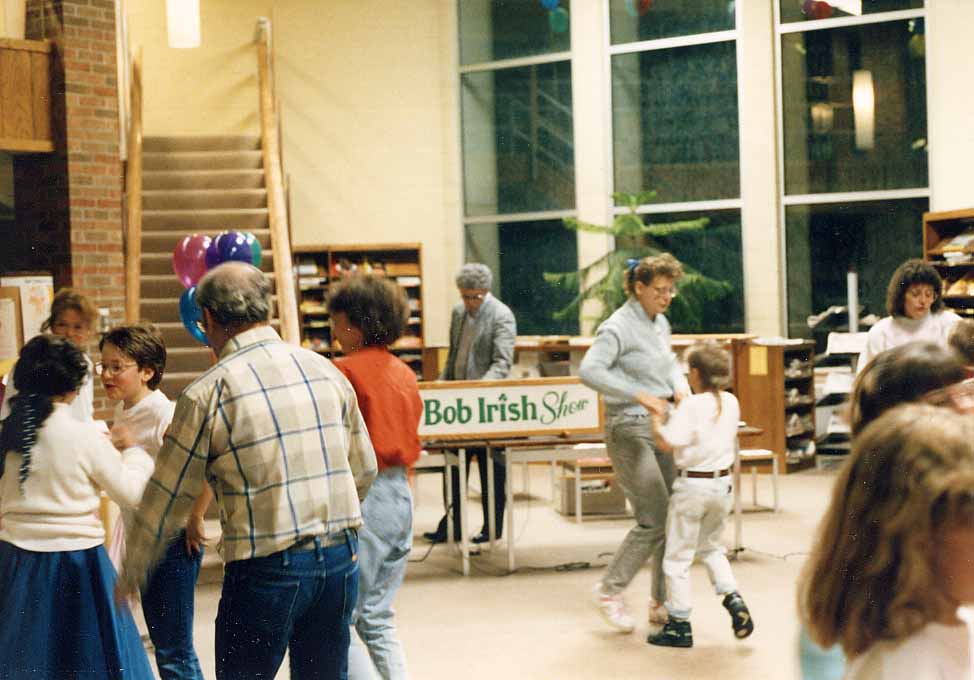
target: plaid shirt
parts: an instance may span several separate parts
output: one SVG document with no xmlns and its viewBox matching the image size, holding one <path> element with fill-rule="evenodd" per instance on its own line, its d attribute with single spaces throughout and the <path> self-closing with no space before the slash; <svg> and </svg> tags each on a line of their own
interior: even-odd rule
<svg viewBox="0 0 974 680">
<path fill-rule="evenodd" d="M 377 471 L 374 451 L 351 384 L 331 362 L 315 353 L 284 343 L 270 326 L 257 326 L 230 339 L 217 364 L 188 386 L 177 399 L 174 417 L 156 461 L 156 468 L 127 534 L 122 586 L 131 593 L 165 549 L 166 540 L 184 527 L 193 502 L 203 489 L 204 478 L 210 483 L 219 505 L 223 535 L 219 549 L 225 563 L 264 556 L 287 548 L 303 537 L 333 534 L 362 525 L 360 504 Z"/>
</svg>

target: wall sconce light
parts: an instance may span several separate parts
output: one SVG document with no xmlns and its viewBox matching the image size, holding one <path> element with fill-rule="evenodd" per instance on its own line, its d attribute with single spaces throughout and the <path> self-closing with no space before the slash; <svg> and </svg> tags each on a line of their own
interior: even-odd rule
<svg viewBox="0 0 974 680">
<path fill-rule="evenodd" d="M 852 95 L 855 132 L 855 147 L 860 150 L 869 150 L 874 148 L 875 108 L 875 99 L 872 73 L 868 70 L 854 70 L 853 75 Z"/>
<path fill-rule="evenodd" d="M 170 48 L 196 48 L 200 46 L 201 41 L 199 0 L 166 0 L 168 44 Z"/>
<path fill-rule="evenodd" d="M 833 129 L 834 111 L 832 104 L 825 102 L 817 102 L 812 104 L 810 108 L 812 127 L 813 133 L 820 135 L 828 134 Z"/>
</svg>

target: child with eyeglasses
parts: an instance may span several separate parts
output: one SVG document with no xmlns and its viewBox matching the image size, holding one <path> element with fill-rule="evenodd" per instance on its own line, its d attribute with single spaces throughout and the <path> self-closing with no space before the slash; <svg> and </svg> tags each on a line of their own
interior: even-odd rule
<svg viewBox="0 0 974 680">
<path fill-rule="evenodd" d="M 93 420 L 93 404 L 94 394 L 93 365 L 85 350 L 99 317 L 98 310 L 88 298 L 71 288 L 61 288 L 52 299 L 50 315 L 41 326 L 41 331 L 49 331 L 54 335 L 66 338 L 81 350 L 88 367 L 88 371 L 80 388 L 78 396 L 70 405 L 70 412 L 80 422 L 89 422 Z M 18 393 L 16 387 L 8 378 L 13 375 L 16 368 L 12 368 L 9 374 L 5 378 L 5 396 L 0 407 L 0 421 L 9 416 L 11 399 Z"/>
<path fill-rule="evenodd" d="M 165 344 L 156 329 L 148 323 L 113 327 L 98 344 L 103 358 L 97 369 L 108 398 L 117 401 L 112 430 L 113 440 L 132 436 L 155 460 L 174 413 L 174 404 L 158 389 L 163 377 L 167 356 Z M 207 488 L 194 505 L 187 527 L 171 540 L 163 557 L 150 574 L 141 592 L 143 612 L 154 647 L 158 669 L 162 678 L 203 678 L 193 643 L 193 619 L 195 587 L 203 556 L 203 516 L 213 495 Z M 118 521 L 110 550 L 117 566 L 120 562 L 124 548 L 124 526 L 134 521 L 123 514 L 123 521 Z"/>
</svg>

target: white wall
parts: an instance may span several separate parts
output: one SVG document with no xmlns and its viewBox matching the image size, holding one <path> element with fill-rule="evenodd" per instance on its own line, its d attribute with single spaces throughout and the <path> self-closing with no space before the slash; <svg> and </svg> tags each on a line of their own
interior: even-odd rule
<svg viewBox="0 0 974 680">
<path fill-rule="evenodd" d="M 927 65 L 929 166 L 929 175 L 931 190 L 930 210 L 949 210 L 974 207 L 974 186 L 971 181 L 972 169 L 974 165 L 974 126 L 971 122 L 974 109 L 974 58 L 971 54 L 971 31 L 974 26 L 974 3 L 969 0 L 927 0 L 926 53 Z"/>
</svg>

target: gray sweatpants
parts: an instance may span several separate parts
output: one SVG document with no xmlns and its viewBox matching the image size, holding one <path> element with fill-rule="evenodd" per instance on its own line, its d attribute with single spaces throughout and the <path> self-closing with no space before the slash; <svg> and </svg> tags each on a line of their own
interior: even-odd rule
<svg viewBox="0 0 974 680">
<path fill-rule="evenodd" d="M 608 453 L 613 465 L 616 483 L 620 485 L 635 514 L 637 524 L 629 532 L 615 554 L 602 580 L 602 590 L 607 594 L 615 594 L 624 590 L 647 561 L 651 560 L 653 585 L 652 590 L 653 598 L 661 605 L 666 599 L 665 579 L 662 567 L 665 543 L 665 530 L 669 497 L 676 471 L 671 455 L 658 452 L 655 447 L 648 416 L 617 416 L 607 421 L 605 437 Z"/>
</svg>

